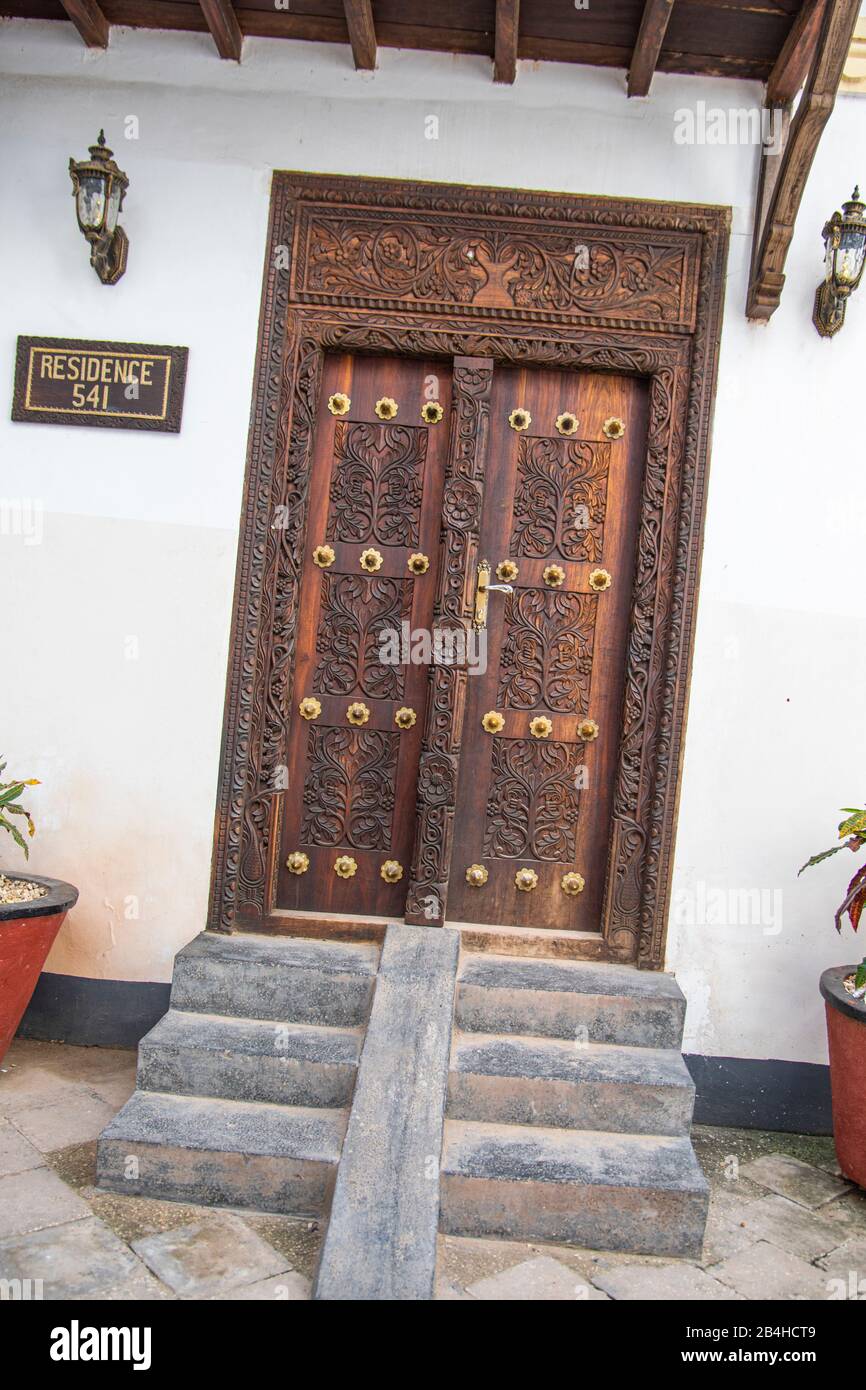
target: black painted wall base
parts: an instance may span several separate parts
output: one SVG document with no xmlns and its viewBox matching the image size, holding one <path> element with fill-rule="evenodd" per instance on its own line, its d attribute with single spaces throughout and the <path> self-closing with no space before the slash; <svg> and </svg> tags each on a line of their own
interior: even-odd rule
<svg viewBox="0 0 866 1390">
<path fill-rule="evenodd" d="M 685 1059 L 697 1090 L 694 1120 L 696 1124 L 808 1134 L 832 1134 L 829 1066 L 795 1061 L 733 1058 L 686 1054 Z"/>
<path fill-rule="evenodd" d="M 685 1059 L 697 1089 L 694 1123 L 811 1134 L 832 1134 L 829 1068 L 823 1065 L 788 1061 L 687 1055 Z M 134 1047 L 168 1009 L 170 984 L 103 980 L 43 973 L 17 1033 L 21 1037 L 89 1046 Z"/>
<path fill-rule="evenodd" d="M 43 972 L 16 1035 L 26 1038 L 62 1042 L 76 1045 L 135 1048 L 140 1040 L 166 1012 L 169 1006 L 170 984 L 96 979 Z"/>
</svg>

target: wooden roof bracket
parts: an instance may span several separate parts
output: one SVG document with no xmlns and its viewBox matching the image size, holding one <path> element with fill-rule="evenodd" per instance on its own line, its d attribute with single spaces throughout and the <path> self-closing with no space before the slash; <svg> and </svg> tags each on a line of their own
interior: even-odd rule
<svg viewBox="0 0 866 1390">
<path fill-rule="evenodd" d="M 860 0 L 837 0 L 825 7 L 812 65 L 796 114 L 790 120 L 790 106 L 772 107 L 782 111 L 784 140 L 781 151 L 777 140 L 762 147 L 761 168 L 756 204 L 752 260 L 745 316 L 754 321 L 768 321 L 779 305 L 785 278 L 784 267 L 805 185 L 824 128 L 832 111 L 859 13 Z M 810 30 L 804 25 L 803 42 Z M 770 81 L 775 90 L 780 86 Z"/>
</svg>

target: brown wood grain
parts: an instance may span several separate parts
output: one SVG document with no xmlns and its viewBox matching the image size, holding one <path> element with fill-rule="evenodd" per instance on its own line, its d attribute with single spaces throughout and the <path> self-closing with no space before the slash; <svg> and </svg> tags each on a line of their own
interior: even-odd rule
<svg viewBox="0 0 866 1390">
<path fill-rule="evenodd" d="M 295 667 L 295 694 L 289 716 L 287 765 L 290 785 L 297 789 L 285 798 L 278 906 L 319 912 L 401 916 L 408 888 L 415 829 L 415 799 L 428 684 L 428 666 L 414 663 L 379 669 L 377 629 L 369 614 L 388 613 L 384 626 L 430 631 L 438 573 L 438 544 L 449 422 L 425 425 L 420 416 L 427 383 L 436 378 L 438 399 L 448 408 L 451 375 L 441 363 L 334 354 L 326 359 L 316 420 L 307 533 L 303 556 Z M 397 400 L 399 410 L 393 424 L 380 422 L 373 407 L 383 396 Z M 336 391 L 348 394 L 352 406 L 345 417 L 333 417 L 326 402 Z M 304 696 L 314 696 L 322 706 L 321 716 L 309 722 L 301 717 L 297 707 Z M 301 875 L 290 873 L 284 863 L 292 851 L 307 853 L 311 867 Z M 379 869 L 390 858 L 400 862 L 404 876 L 393 886 L 382 879 Z M 334 862 L 342 854 L 354 858 L 358 871 L 346 880 L 334 873 Z M 413 708 L 418 720 L 410 730 L 399 731 L 393 717 L 400 707 Z M 328 543 L 337 557 L 327 569 L 314 565 L 313 548 Z M 415 551 L 430 557 L 427 573 L 413 578 L 406 562 Z M 373 575 L 363 572 L 359 556 L 371 547 L 384 558 Z M 370 716 L 366 724 L 354 728 L 346 717 L 350 704 L 365 704 Z M 397 594 L 400 607 L 394 619 L 391 596 Z M 341 780 L 344 775 L 352 781 L 348 793 Z"/>
<path fill-rule="evenodd" d="M 225 60 L 241 61 L 243 37 L 231 0 L 198 0 L 220 57 Z"/>
<path fill-rule="evenodd" d="M 488 609 L 486 671 L 469 677 L 455 832 L 456 850 L 448 896 L 449 921 L 600 932 L 622 712 L 627 644 L 646 433 L 646 388 L 638 381 L 614 375 L 502 368 L 495 371 L 491 397 L 489 458 L 479 552 L 495 566 L 508 558 L 519 565 L 513 596 L 491 592 Z M 590 571 L 604 567 L 614 576 L 611 589 L 594 595 L 587 584 Z M 600 517 L 588 531 L 574 526 L 574 509 L 589 502 Z M 579 416 L 579 430 L 568 439 L 557 432 L 554 420 L 568 410 Z M 626 433 L 622 440 L 607 441 L 601 426 L 613 415 L 625 421 Z M 523 892 L 515 886 L 515 872 L 524 866 L 538 873 L 538 887 Z M 562 892 L 561 878 L 577 870 L 587 883 L 578 897 Z M 528 408 L 533 421 L 520 435 L 507 422 L 516 406 Z M 466 882 L 466 868 L 475 862 L 488 869 L 488 882 L 478 889 Z M 576 727 L 585 715 L 598 722 L 599 738 L 582 743 Z M 496 710 L 506 719 L 501 733 L 490 735 L 482 727 L 483 714 Z M 543 570 L 554 563 L 566 571 L 563 586 L 554 590 L 544 582 Z M 537 715 L 549 718 L 554 728 L 546 739 L 533 738 L 529 725 Z M 594 473 L 593 493 L 584 480 Z"/>
<path fill-rule="evenodd" d="M 767 82 L 766 101 L 768 105 L 791 103 L 806 79 L 815 54 L 825 7 L 825 0 L 803 0 L 803 4 L 793 23 Z"/>
<path fill-rule="evenodd" d="M 511 84 L 515 81 L 517 65 L 519 26 L 520 0 L 496 0 L 494 74 L 494 81 L 498 83 Z"/>
<path fill-rule="evenodd" d="M 355 67 L 360 70 L 372 70 L 376 68 L 377 45 L 376 34 L 372 10 L 371 0 L 343 0 L 346 19 Z"/>
<path fill-rule="evenodd" d="M 109 42 L 110 24 L 96 0 L 62 0 L 64 10 L 77 29 L 85 44 L 90 47 L 107 48 Z"/>
<path fill-rule="evenodd" d="M 798 0 L 677 0 L 657 66 L 659 71 L 768 80 L 798 9 Z M 518 48 L 520 58 L 630 68 L 643 7 L 638 0 L 609 0 L 580 11 L 560 0 L 543 3 L 524 1 Z M 376 6 L 374 35 L 361 17 L 359 49 L 365 67 L 375 55 L 375 45 L 455 53 L 495 55 L 495 5 L 477 0 L 453 0 L 432 10 L 420 0 L 386 0 Z M 267 0 L 236 0 L 235 9 L 240 30 L 244 35 L 345 44 L 350 36 L 346 14 L 339 0 L 305 0 L 303 11 L 275 9 Z M 208 29 L 200 5 L 179 0 L 102 0 L 102 10 L 109 24 L 200 32 Z M 63 14 L 57 0 L 0 0 L 0 15 L 55 18 Z"/>
<path fill-rule="evenodd" d="M 627 88 L 629 97 L 648 95 L 653 76 L 656 69 L 673 7 L 674 0 L 646 0 L 629 71 Z"/>
<path fill-rule="evenodd" d="M 747 318 L 767 322 L 778 307 L 785 279 L 784 268 L 806 182 L 825 126 L 832 112 L 860 9 L 859 0 L 836 0 L 824 13 L 814 63 L 790 129 L 762 227 L 758 230 L 746 306 Z"/>
</svg>

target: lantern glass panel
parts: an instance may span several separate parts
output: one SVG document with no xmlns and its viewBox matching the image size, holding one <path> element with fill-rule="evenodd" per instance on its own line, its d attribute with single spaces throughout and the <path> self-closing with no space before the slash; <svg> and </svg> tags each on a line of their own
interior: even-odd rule
<svg viewBox="0 0 866 1390">
<path fill-rule="evenodd" d="M 112 179 L 108 197 L 105 221 L 105 230 L 112 235 L 116 227 L 119 212 L 122 188 L 118 180 Z"/>
<path fill-rule="evenodd" d="M 82 227 L 91 230 L 99 230 L 102 226 L 106 206 L 104 178 L 97 175 L 84 175 L 79 180 L 77 202 L 78 217 Z"/>
<path fill-rule="evenodd" d="M 856 285 L 863 268 L 864 258 L 866 251 L 866 229 L 846 228 L 842 232 L 840 245 L 835 258 L 835 278 L 839 286 L 852 287 Z"/>
</svg>

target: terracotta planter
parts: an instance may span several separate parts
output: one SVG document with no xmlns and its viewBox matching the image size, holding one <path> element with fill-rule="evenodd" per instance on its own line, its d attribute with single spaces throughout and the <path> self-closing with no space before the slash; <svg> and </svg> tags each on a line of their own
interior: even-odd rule
<svg viewBox="0 0 866 1390">
<path fill-rule="evenodd" d="M 848 966 L 831 968 L 823 973 L 820 983 L 821 992 L 825 1000 L 830 1062 L 834 1137 L 839 1166 L 847 1177 L 866 1189 L 866 1005 L 861 1001 L 854 1000 L 841 983 L 856 967 Z"/>
<path fill-rule="evenodd" d="M 78 889 L 67 883 L 37 875 L 20 873 L 6 877 L 25 879 L 46 886 L 49 890 L 46 895 L 31 902 L 0 905 L 0 1064 L 3 1059 L 32 995 L 45 961 L 68 910 L 78 899 Z"/>
</svg>

